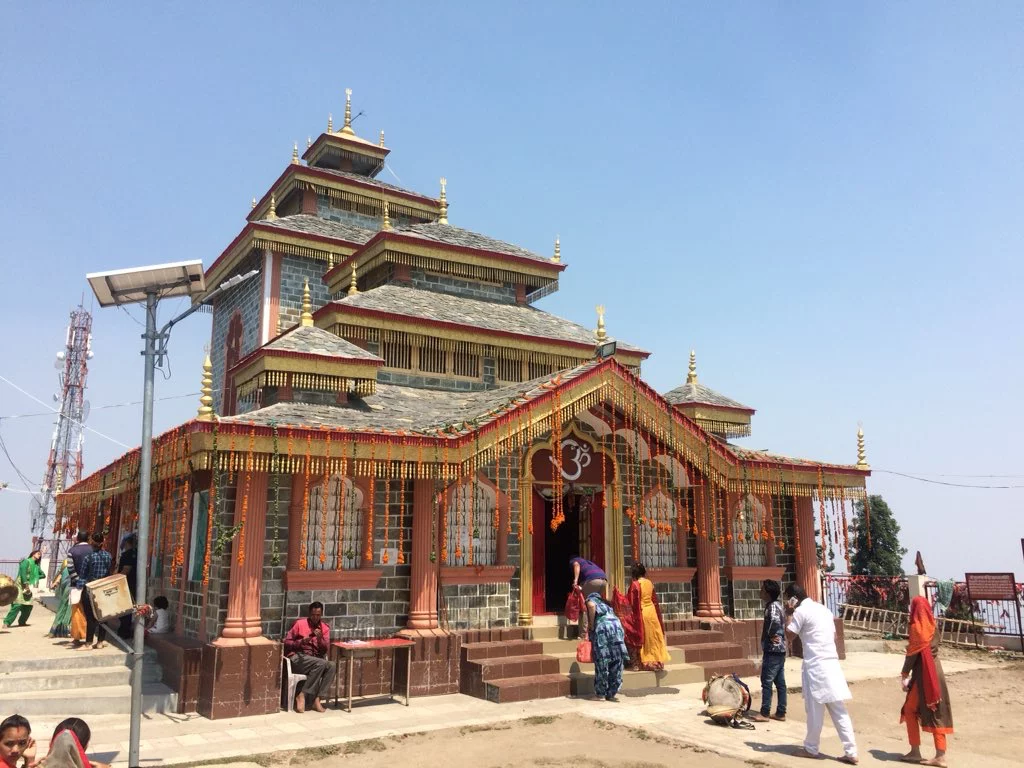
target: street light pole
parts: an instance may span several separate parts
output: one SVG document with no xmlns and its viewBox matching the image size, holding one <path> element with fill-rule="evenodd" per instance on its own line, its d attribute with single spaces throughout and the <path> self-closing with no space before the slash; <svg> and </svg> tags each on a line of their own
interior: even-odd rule
<svg viewBox="0 0 1024 768">
<path fill-rule="evenodd" d="M 150 506 L 150 488 L 152 457 L 152 431 L 157 335 L 156 320 L 158 296 L 154 290 L 146 293 L 146 331 L 144 335 L 144 380 L 142 434 L 140 449 L 140 465 L 137 546 L 137 564 L 135 570 L 137 604 L 146 605 L 146 596 L 149 553 L 148 549 Z M 140 750 L 145 622 L 137 615 L 135 620 L 133 640 L 133 659 L 131 675 L 131 704 L 128 768 L 140 768 Z"/>
</svg>

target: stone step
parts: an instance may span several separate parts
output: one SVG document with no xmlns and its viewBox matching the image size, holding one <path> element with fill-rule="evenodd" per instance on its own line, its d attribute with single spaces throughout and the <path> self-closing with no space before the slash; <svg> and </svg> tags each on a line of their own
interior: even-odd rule
<svg viewBox="0 0 1024 768">
<path fill-rule="evenodd" d="M 666 643 L 671 646 L 683 646 L 693 644 L 703 644 L 715 642 L 725 642 L 725 636 L 723 632 L 711 630 L 670 630 L 666 632 Z"/>
<path fill-rule="evenodd" d="M 66 655 L 55 657 L 8 660 L 0 660 L 0 675 L 24 672 L 43 671 L 61 672 L 106 667 L 127 667 L 127 655 L 120 650 L 108 647 L 100 650 L 75 651 L 68 647 Z"/>
<path fill-rule="evenodd" d="M 518 677 L 529 677 L 548 674 L 557 674 L 559 670 L 559 660 L 553 657 L 540 655 L 531 655 L 527 656 L 515 656 L 499 657 L 467 662 L 469 665 L 479 665 L 481 678 L 484 682 L 496 679 L 504 679 Z"/>
<path fill-rule="evenodd" d="M 759 685 L 757 679 L 760 673 L 760 663 L 752 659 L 737 658 L 703 662 L 698 665 L 704 669 L 704 679 L 708 680 L 714 675 L 728 675 L 734 673 L 741 678 L 754 678 L 754 680 L 747 679 L 743 680 L 754 689 Z"/>
<path fill-rule="evenodd" d="M 682 663 L 668 665 L 661 671 L 624 671 L 622 690 L 631 691 L 672 687 L 692 683 L 701 683 L 706 679 L 704 671 L 700 666 Z M 594 695 L 594 676 L 591 665 L 581 665 L 585 668 L 590 666 L 590 671 L 581 670 L 569 673 L 571 695 L 578 696 Z"/>
<path fill-rule="evenodd" d="M 592 664 L 581 664 L 576 661 L 575 649 L 572 653 L 562 653 L 555 655 L 559 662 L 559 671 L 564 674 L 581 671 L 581 666 L 583 671 L 592 670 Z M 666 666 L 686 663 L 684 650 L 680 648 L 668 648 L 670 658 Z"/>
<path fill-rule="evenodd" d="M 0 675 L 0 695 L 5 694 L 26 693 L 36 691 L 52 691 L 57 690 L 66 692 L 83 688 L 92 688 L 125 685 L 130 683 L 131 670 L 125 666 L 120 667 L 98 667 L 56 672 L 45 670 L 40 670 Z"/>
<path fill-rule="evenodd" d="M 565 675 L 557 674 L 550 674 L 492 680 L 485 683 L 485 696 L 486 700 L 497 703 L 519 702 L 538 699 L 564 697 L 570 694 L 570 681 Z"/>
<path fill-rule="evenodd" d="M 542 653 L 545 655 L 551 655 L 558 656 L 570 653 L 574 655 L 579 641 L 575 639 L 554 639 L 552 640 L 546 640 L 542 641 Z"/>
<path fill-rule="evenodd" d="M 130 714 L 130 685 L 116 685 L 99 687 L 86 687 L 73 690 L 63 689 L 0 694 L 0 712 L 16 712 L 28 716 L 44 715 L 53 717 L 116 714 Z M 143 686 L 143 711 L 153 713 L 175 713 L 177 709 L 177 694 L 161 683 L 150 683 Z"/>
<path fill-rule="evenodd" d="M 744 657 L 742 646 L 737 644 L 721 642 L 710 642 L 701 644 L 691 644 L 683 646 L 685 661 L 689 663 L 698 663 L 731 659 L 738 659 Z"/>
<path fill-rule="evenodd" d="M 542 653 L 543 644 L 539 641 L 523 640 L 511 640 L 507 641 L 479 642 L 463 644 L 461 648 L 461 654 L 463 662 L 483 659 L 498 658 L 508 656 L 517 656 L 538 655 Z"/>
</svg>

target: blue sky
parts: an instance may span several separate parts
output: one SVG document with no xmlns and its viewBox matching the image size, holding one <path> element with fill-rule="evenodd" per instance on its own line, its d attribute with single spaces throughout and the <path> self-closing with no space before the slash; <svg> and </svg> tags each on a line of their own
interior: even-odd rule
<svg viewBox="0 0 1024 768">
<path fill-rule="evenodd" d="M 4 4 L 0 26 L 0 167 L 6 190 L 0 210 L 0 257 L 3 261 L 0 373 L 47 402 L 56 385 L 53 360 L 88 271 L 196 258 L 209 264 L 241 229 L 251 196 L 260 196 L 289 160 L 292 143 L 324 131 L 328 111 L 341 118 L 344 88 L 352 87 L 357 133 L 372 137 L 383 127 L 392 151 L 383 179 L 436 195 L 439 175 L 447 175 L 451 222 L 547 253 L 558 233 L 569 270 L 542 308 L 590 325 L 598 302 L 606 305 L 608 332 L 653 351 L 643 374 L 661 392 L 682 382 L 689 348 L 694 347 L 702 382 L 757 409 L 750 447 L 852 464 L 858 421 L 864 424 L 872 466 L 958 483 L 1024 486 L 1019 398 L 1024 338 L 1020 317 L 1024 229 L 1024 7 L 1014 3 L 727 4 L 478 3 L 222 3 L 105 7 L 70 3 Z M 909 550 L 921 549 L 932 574 L 949 577 L 971 570 L 1024 570 L 1021 554 L 1023 488 L 985 491 L 922 483 L 878 472 L 868 485 L 895 509 Z M 128 445 L 138 443 L 140 409 L 96 407 L 140 399 L 140 312 L 95 311 L 90 426 Z M 174 332 L 169 379 L 157 379 L 158 398 L 196 392 L 210 317 L 198 314 Z M 32 479 L 41 479 L 52 426 L 49 418 L 0 419 L 0 430 L 16 464 Z M 27 549 L 28 495 L 0 455 L 2 558 Z M 195 414 L 195 397 L 159 401 L 155 425 L 162 430 Z M 87 472 L 121 454 L 121 446 L 90 432 L 84 449 Z M 39 406 L 0 382 L 0 416 L 39 412 Z M 1017 475 L 1010 478 L 968 478 L 949 475 Z M 167 301 L 164 317 L 182 308 Z"/>
</svg>

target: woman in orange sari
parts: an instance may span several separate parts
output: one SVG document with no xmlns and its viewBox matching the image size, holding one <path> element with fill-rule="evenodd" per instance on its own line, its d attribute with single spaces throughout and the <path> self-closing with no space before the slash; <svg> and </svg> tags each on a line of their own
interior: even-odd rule
<svg viewBox="0 0 1024 768">
<path fill-rule="evenodd" d="M 653 583 L 646 576 L 646 567 L 641 563 L 635 563 L 631 570 L 632 581 L 623 605 L 615 607 L 624 628 L 626 644 L 633 661 L 634 668 L 652 671 L 661 670 L 670 659 L 666 644 L 663 622 Z"/>
<path fill-rule="evenodd" d="M 920 596 L 914 598 L 911 604 L 908 646 L 902 672 L 903 687 L 907 694 L 901 713 L 901 722 L 906 724 L 911 750 L 900 759 L 904 761 L 933 766 L 945 766 L 946 736 L 954 731 L 948 692 L 942 668 L 938 659 L 939 643 L 934 616 L 927 600 Z M 936 753 L 934 759 L 924 760 L 920 749 L 922 729 L 932 734 Z"/>
</svg>

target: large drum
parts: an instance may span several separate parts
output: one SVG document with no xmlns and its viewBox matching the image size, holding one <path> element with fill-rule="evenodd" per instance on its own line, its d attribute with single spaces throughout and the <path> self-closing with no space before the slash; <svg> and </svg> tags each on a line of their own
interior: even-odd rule
<svg viewBox="0 0 1024 768">
<path fill-rule="evenodd" d="M 11 605 L 17 599 L 19 591 L 16 583 L 11 577 L 4 575 L 0 575 L 0 607 Z"/>
<path fill-rule="evenodd" d="M 715 676 L 710 677 L 702 693 L 702 699 L 706 703 L 708 716 L 717 723 L 724 725 L 733 724 L 745 715 L 750 705 L 750 700 L 749 688 L 734 675 L 726 676 Z"/>
</svg>

